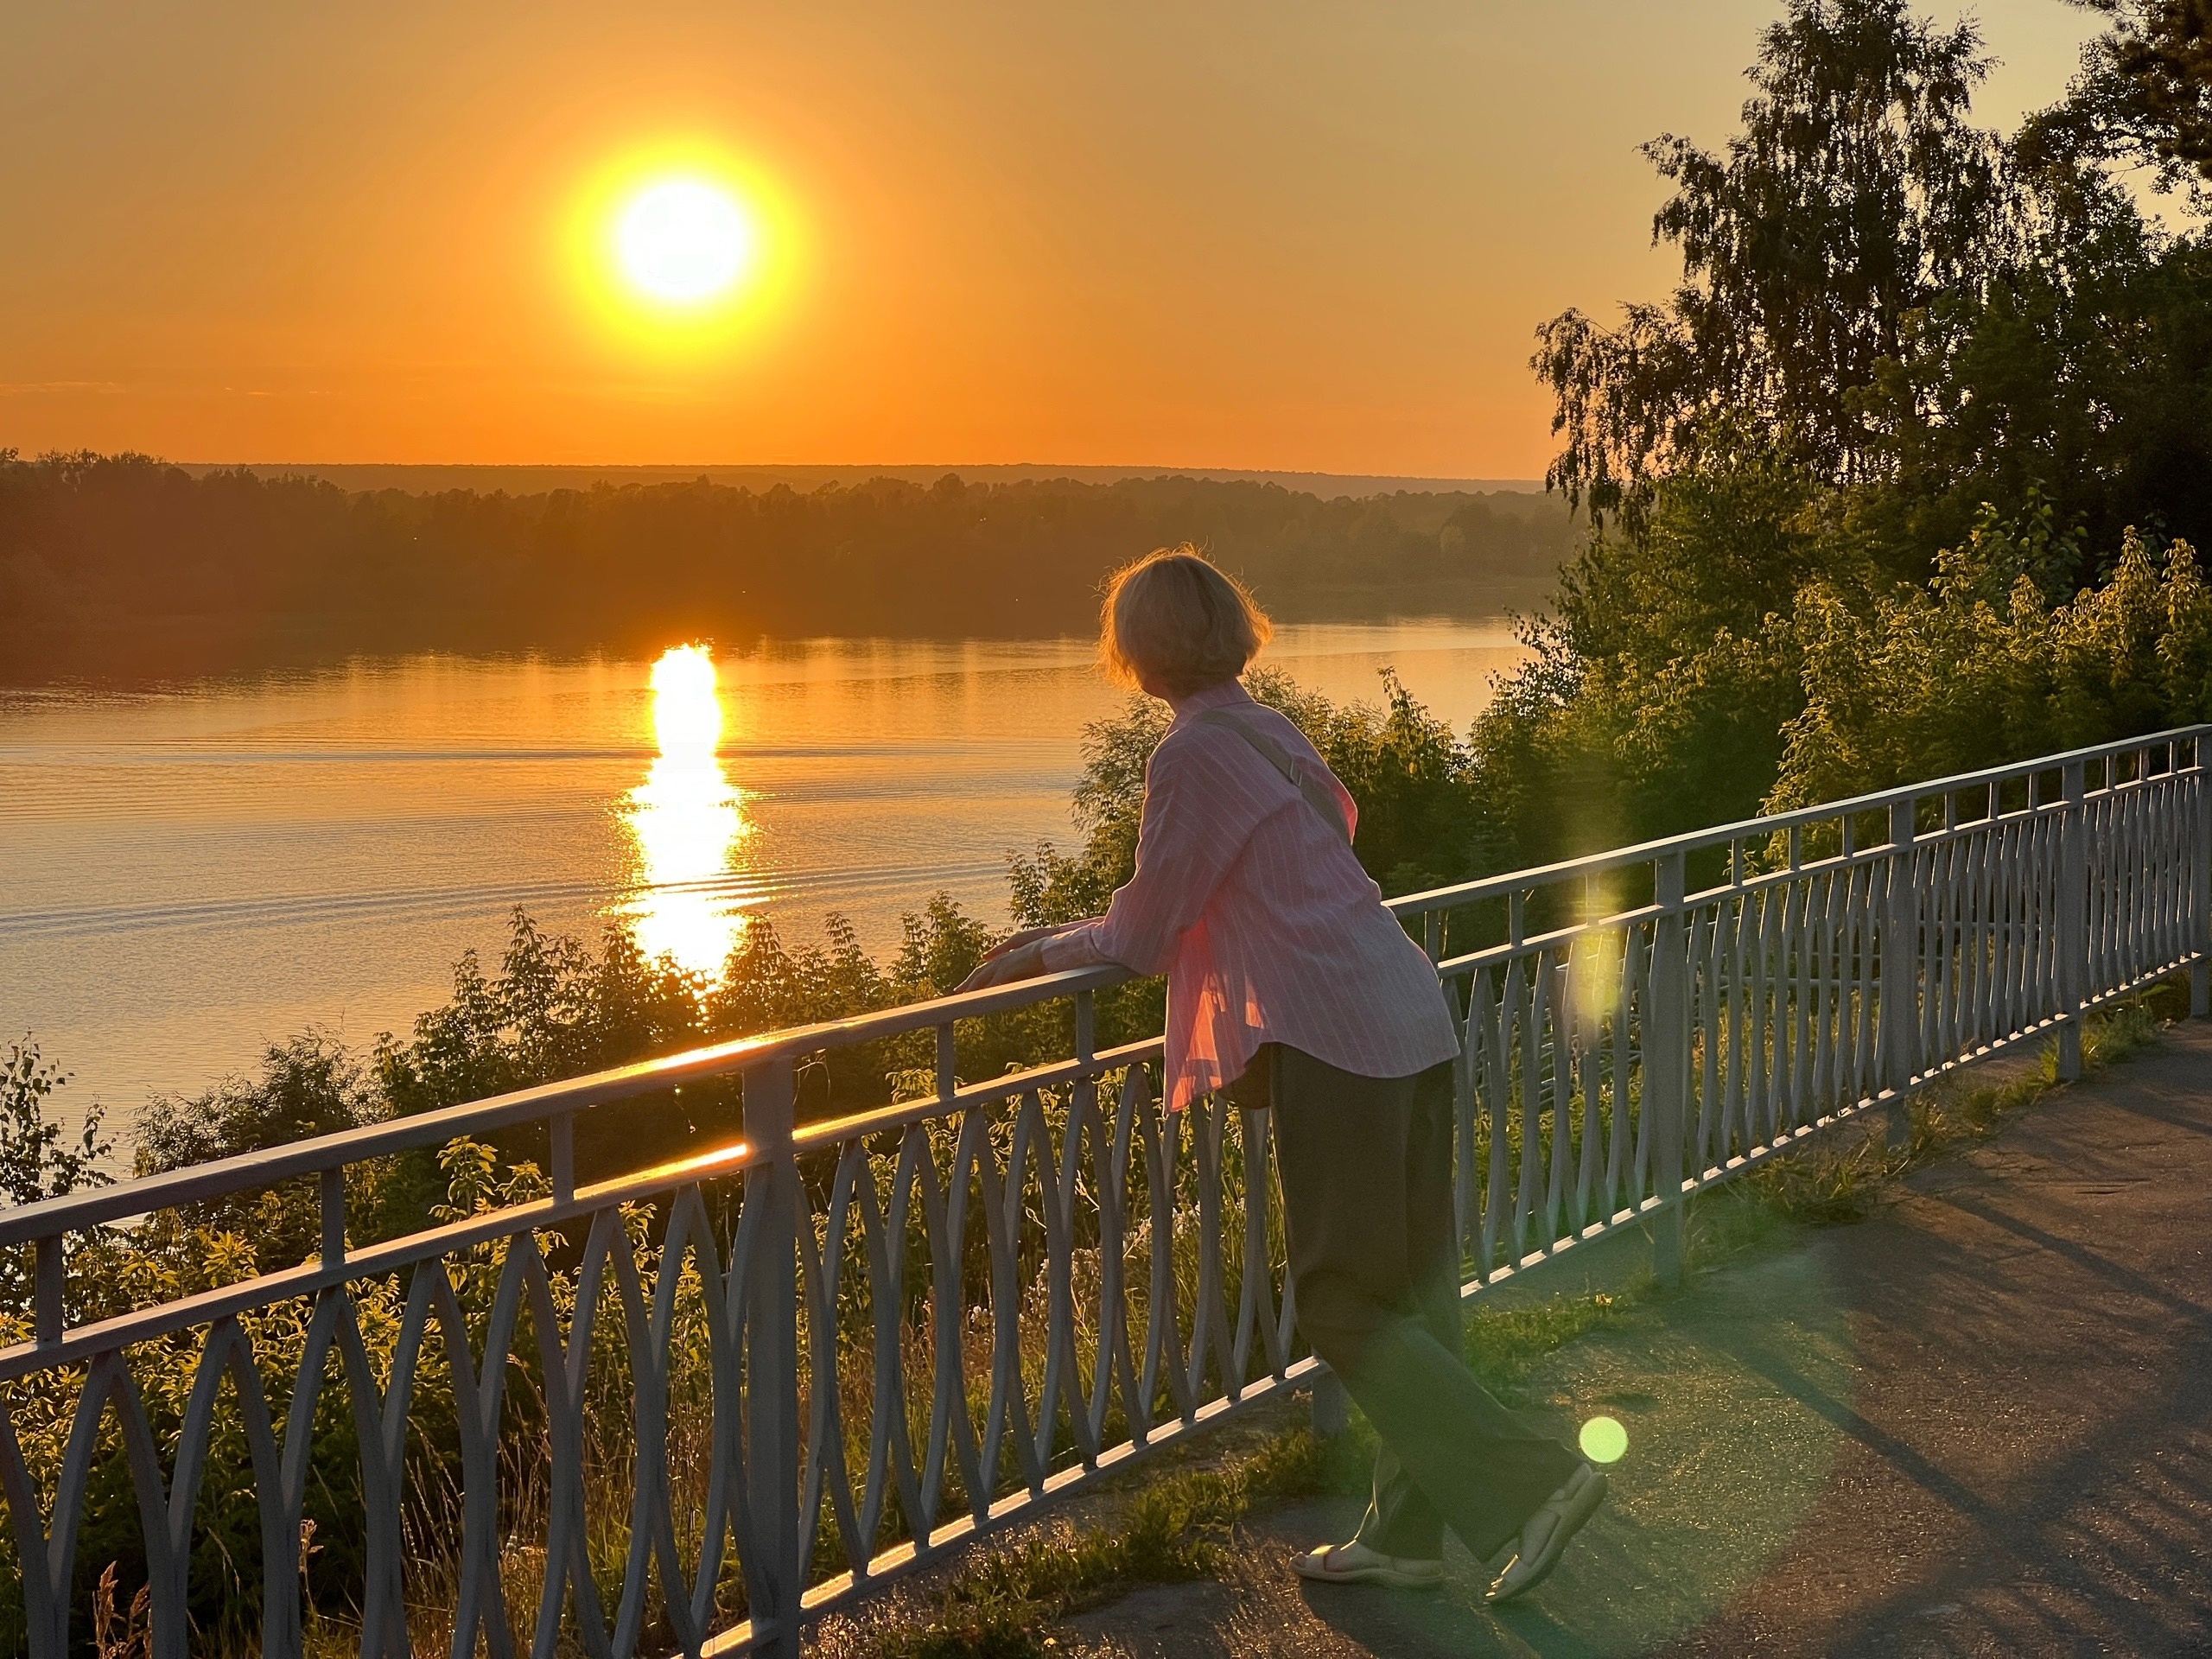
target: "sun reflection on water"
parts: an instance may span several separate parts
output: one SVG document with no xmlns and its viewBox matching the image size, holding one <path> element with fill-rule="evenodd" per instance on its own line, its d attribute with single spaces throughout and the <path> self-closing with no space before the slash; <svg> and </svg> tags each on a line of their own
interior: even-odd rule
<svg viewBox="0 0 2212 1659">
<path fill-rule="evenodd" d="M 694 645 L 671 648 L 654 664 L 651 678 L 658 754 L 644 779 L 627 797 L 626 818 L 639 849 L 640 889 L 629 902 L 639 943 L 649 957 L 668 956 L 686 970 L 709 979 L 719 978 L 743 925 L 743 916 L 731 905 L 726 882 L 735 846 L 751 830 L 742 813 L 742 792 L 728 780 L 716 753 L 723 718 L 714 662 L 706 646 Z"/>
</svg>

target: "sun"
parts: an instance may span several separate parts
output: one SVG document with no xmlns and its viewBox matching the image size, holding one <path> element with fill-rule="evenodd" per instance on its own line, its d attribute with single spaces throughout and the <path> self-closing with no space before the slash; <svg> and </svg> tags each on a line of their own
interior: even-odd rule
<svg viewBox="0 0 2212 1659">
<path fill-rule="evenodd" d="M 569 273 L 582 317 L 626 355 L 697 367 L 756 350 L 774 336 L 774 322 L 791 302 L 802 237 L 795 200 L 775 172 L 733 148 L 694 137 L 665 139 L 614 152 L 578 180 L 556 226 L 555 255 Z"/>
<path fill-rule="evenodd" d="M 615 254 L 624 278 L 639 296 L 672 306 L 692 307 L 709 304 L 733 293 L 755 264 L 760 236 L 753 216 L 732 192 L 707 179 L 681 176 L 658 180 L 636 191 L 621 205 L 613 228 Z"/>
</svg>

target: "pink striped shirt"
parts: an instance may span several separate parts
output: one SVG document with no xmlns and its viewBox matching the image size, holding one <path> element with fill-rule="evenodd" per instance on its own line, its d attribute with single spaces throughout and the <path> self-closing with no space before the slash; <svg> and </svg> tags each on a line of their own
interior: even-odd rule
<svg viewBox="0 0 2212 1659">
<path fill-rule="evenodd" d="M 1198 717 L 1220 708 L 1273 739 L 1308 779 L 1324 780 L 1355 828 L 1357 812 L 1350 795 L 1288 718 L 1258 704 L 1233 680 L 1185 699 L 1148 764 L 1135 875 L 1116 892 L 1105 915 L 1046 939 L 1041 951 L 1048 972 L 1111 962 L 1144 975 L 1168 975 L 1165 1091 L 1171 1110 L 1239 1077 L 1262 1042 L 1280 1041 L 1358 1076 L 1408 1076 L 1457 1054 L 1459 1045 L 1433 966 L 1382 904 L 1380 893 L 1335 826 L 1241 735 Z"/>
</svg>

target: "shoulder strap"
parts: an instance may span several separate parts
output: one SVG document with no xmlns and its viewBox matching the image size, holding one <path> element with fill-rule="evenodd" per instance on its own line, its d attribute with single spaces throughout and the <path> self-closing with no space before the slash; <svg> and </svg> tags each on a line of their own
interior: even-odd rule
<svg viewBox="0 0 2212 1659">
<path fill-rule="evenodd" d="M 1296 766 L 1281 746 L 1272 737 L 1245 724 L 1224 709 L 1213 709 L 1198 715 L 1198 722 L 1221 727 L 1239 735 L 1293 785 L 1349 846 L 1351 839 L 1340 804 L 1324 786 L 1307 779 Z"/>
</svg>

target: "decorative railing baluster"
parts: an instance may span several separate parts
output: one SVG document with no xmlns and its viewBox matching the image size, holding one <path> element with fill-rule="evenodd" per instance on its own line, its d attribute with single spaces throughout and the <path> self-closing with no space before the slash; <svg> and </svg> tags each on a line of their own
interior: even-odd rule
<svg viewBox="0 0 2212 1659">
<path fill-rule="evenodd" d="M 1682 852 L 1662 855 L 1656 863 L 1654 944 L 1650 1001 L 1643 1046 L 1643 1109 L 1651 1125 L 1653 1188 L 1660 1206 L 1652 1221 L 1654 1269 L 1663 1281 L 1679 1281 L 1684 1262 L 1684 1138 L 1688 1131 L 1686 1102 L 1690 971 L 1683 917 L 1686 872 Z"/>
<path fill-rule="evenodd" d="M 802 1529 L 799 1457 L 798 1235 L 804 1208 L 795 1153 L 795 1085 L 793 1061 L 782 1058 L 747 1070 L 743 1075 L 743 1107 L 747 1137 L 760 1160 L 747 1182 L 746 1204 L 765 1206 L 752 1245 L 747 1355 L 747 1433 L 754 1558 L 747 1562 L 756 1650 L 790 1659 L 801 1656 Z"/>
<path fill-rule="evenodd" d="M 2063 812 L 2059 824 L 2056 939 L 2043 942 L 2047 950 L 2055 944 L 2056 960 L 2045 969 L 2058 999 L 2056 1012 L 2063 1022 L 2059 1027 L 2058 1071 L 2062 1079 L 2079 1077 L 2082 1064 L 2080 1019 L 2088 985 L 2091 825 L 2085 808 L 2085 764 L 2075 760 L 2063 766 Z"/>
<path fill-rule="evenodd" d="M 1890 804 L 1888 851 L 1880 866 L 1883 903 L 1877 933 L 1880 1063 L 1869 1091 L 1889 1094 L 1888 1132 L 1892 1144 L 1902 1144 L 1910 1125 L 1904 1106 L 1910 1081 L 1918 1069 L 1920 919 L 1917 886 L 1915 879 L 1916 803 L 1910 796 Z"/>
<path fill-rule="evenodd" d="M 2192 1018 L 2212 1018 L 2212 754 L 2208 754 L 2206 736 L 2201 732 L 2190 740 L 2191 758 L 2185 793 L 2184 829 L 2180 842 L 2190 924 L 2179 955 L 2189 960 Z"/>
</svg>

